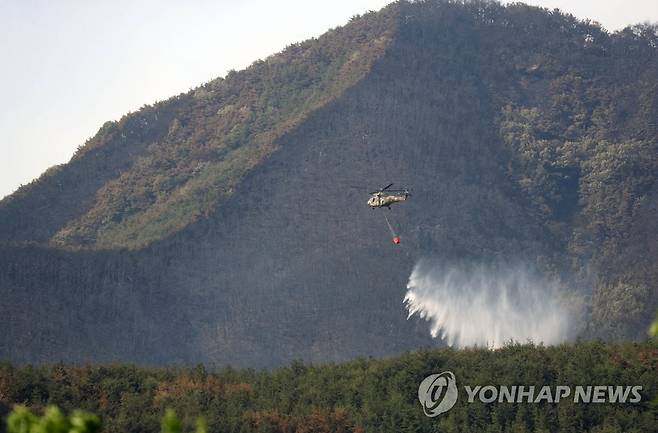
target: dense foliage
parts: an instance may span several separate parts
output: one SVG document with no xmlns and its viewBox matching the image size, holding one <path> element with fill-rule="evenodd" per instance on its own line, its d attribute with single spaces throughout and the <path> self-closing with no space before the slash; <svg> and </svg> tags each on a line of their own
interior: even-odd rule
<svg viewBox="0 0 658 433">
<path fill-rule="evenodd" d="M 296 362 L 287 367 L 269 371 L 194 368 L 154 369 L 122 365 L 73 367 L 60 364 L 43 367 L 14 367 L 4 363 L 0 369 L 0 403 L 7 410 L 13 403 L 23 403 L 37 410 L 46 405 L 57 404 L 67 411 L 77 407 L 100 414 L 105 432 L 158 432 L 165 409 L 172 408 L 183 417 L 183 431 L 193 431 L 200 415 L 206 419 L 208 432 L 373 432 L 384 433 L 448 431 L 473 432 L 655 432 L 658 413 L 654 399 L 658 390 L 658 347 L 654 344 L 619 344 L 581 343 L 555 347 L 512 345 L 497 351 L 478 349 L 459 351 L 443 349 L 417 352 L 385 360 L 358 360 L 343 364 L 311 365 Z M 462 385 L 489 385 L 642 385 L 640 403 L 584 404 L 563 399 L 560 403 L 468 403 Z M 418 385 L 426 375 L 447 370 L 454 372 L 462 395 L 453 409 L 437 418 L 426 418 L 417 399 Z"/>
</svg>

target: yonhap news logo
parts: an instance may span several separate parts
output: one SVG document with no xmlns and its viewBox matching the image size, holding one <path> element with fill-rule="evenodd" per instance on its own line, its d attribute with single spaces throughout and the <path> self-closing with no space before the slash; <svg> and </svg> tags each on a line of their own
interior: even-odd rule
<svg viewBox="0 0 658 433">
<path fill-rule="evenodd" d="M 452 372 L 447 371 L 437 374 L 433 374 L 427 377 L 421 382 L 418 392 L 418 396 L 426 416 L 430 417 L 434 417 L 451 409 L 457 401 L 458 393 L 455 376 Z"/>
<path fill-rule="evenodd" d="M 574 386 L 560 385 L 554 386 L 514 385 L 510 386 L 500 385 L 484 385 L 470 386 L 463 386 L 468 403 L 472 403 L 477 399 L 484 404 L 497 403 L 558 403 L 568 398 L 575 403 L 639 403 L 642 399 L 641 392 L 643 387 L 639 385 L 626 386 L 612 385 L 580 385 Z M 449 371 L 436 374 L 432 374 L 423 379 L 418 388 L 418 398 L 426 416 L 435 417 L 449 410 L 456 404 L 459 394 L 455 375 Z"/>
</svg>

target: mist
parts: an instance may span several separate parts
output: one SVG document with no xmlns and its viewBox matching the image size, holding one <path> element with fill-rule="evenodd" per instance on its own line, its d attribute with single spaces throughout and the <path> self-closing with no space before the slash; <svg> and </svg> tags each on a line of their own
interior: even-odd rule
<svg viewBox="0 0 658 433">
<path fill-rule="evenodd" d="M 522 265 L 445 264 L 422 259 L 415 266 L 409 278 L 404 303 L 410 318 L 416 315 L 429 321 L 431 337 L 444 339 L 449 345 L 458 347 L 481 346 L 498 348 L 511 341 L 541 343 L 549 345 L 560 343 L 568 339 L 570 334 L 571 311 L 560 302 L 560 293 L 557 282 L 542 276 L 531 267 Z"/>
</svg>

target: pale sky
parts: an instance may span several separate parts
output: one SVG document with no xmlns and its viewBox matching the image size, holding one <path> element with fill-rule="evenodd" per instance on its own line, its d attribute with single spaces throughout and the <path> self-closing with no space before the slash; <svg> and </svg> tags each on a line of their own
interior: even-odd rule
<svg viewBox="0 0 658 433">
<path fill-rule="evenodd" d="M 219 76 L 223 76 L 231 69 L 240 70 L 256 60 L 282 50 L 286 45 L 320 35 L 330 28 L 346 23 L 351 16 L 382 8 L 391 0 L 336 0 L 330 1 L 268 0 L 193 0 L 187 1 L 165 0 L 0 0 L 0 198 L 37 177 L 50 166 L 68 161 L 77 147 L 94 134 L 105 121 L 119 119 L 123 114 L 190 89 Z M 527 2 L 552 9 L 557 8 L 581 18 L 596 20 L 609 30 L 617 30 L 628 24 L 649 21 L 658 22 L 658 0 L 536 0 Z"/>
</svg>

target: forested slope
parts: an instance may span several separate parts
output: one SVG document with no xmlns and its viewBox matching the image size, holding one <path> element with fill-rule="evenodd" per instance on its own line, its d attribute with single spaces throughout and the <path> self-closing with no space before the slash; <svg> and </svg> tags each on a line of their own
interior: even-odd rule
<svg viewBox="0 0 658 433">
<path fill-rule="evenodd" d="M 407 278 L 416 260 L 430 256 L 439 260 L 527 262 L 554 278 L 586 305 L 579 331 L 585 337 L 642 338 L 658 302 L 658 188 L 655 183 L 658 164 L 658 40 L 654 26 L 636 26 L 614 34 L 570 16 L 526 6 L 432 1 L 412 4 L 400 3 L 352 20 L 349 24 L 175 98 L 107 125 L 68 163 L 0 202 L 0 295 L 2 299 L 0 355 L 19 361 L 123 359 L 156 363 L 206 361 L 260 366 L 281 364 L 292 359 L 335 360 L 361 355 L 386 355 L 430 343 L 425 324 L 407 320 L 401 303 Z M 400 247 L 391 246 L 381 213 L 365 207 L 366 192 L 391 182 L 412 187 L 414 196 L 391 214 L 404 239 Z M 142 122 L 143 132 L 130 134 Z"/>
<path fill-rule="evenodd" d="M 191 91 L 125 116 L 119 122 L 107 122 L 95 136 L 80 148 L 70 163 L 52 169 L 40 178 L 4 200 L 0 206 L 0 218 L 7 221 L 0 232 L 0 239 L 6 241 L 47 241 L 52 245 L 74 247 L 84 246 L 136 248 L 168 236 L 210 212 L 221 199 L 227 196 L 247 171 L 259 163 L 276 148 L 276 139 L 301 123 L 308 114 L 336 97 L 364 76 L 375 60 L 382 55 L 396 27 L 394 10 L 390 7 L 377 14 L 372 13 L 354 21 L 348 26 L 330 31 L 318 39 L 291 45 L 285 51 L 256 62 L 241 72 L 232 71 L 224 78 L 217 78 Z"/>
</svg>

